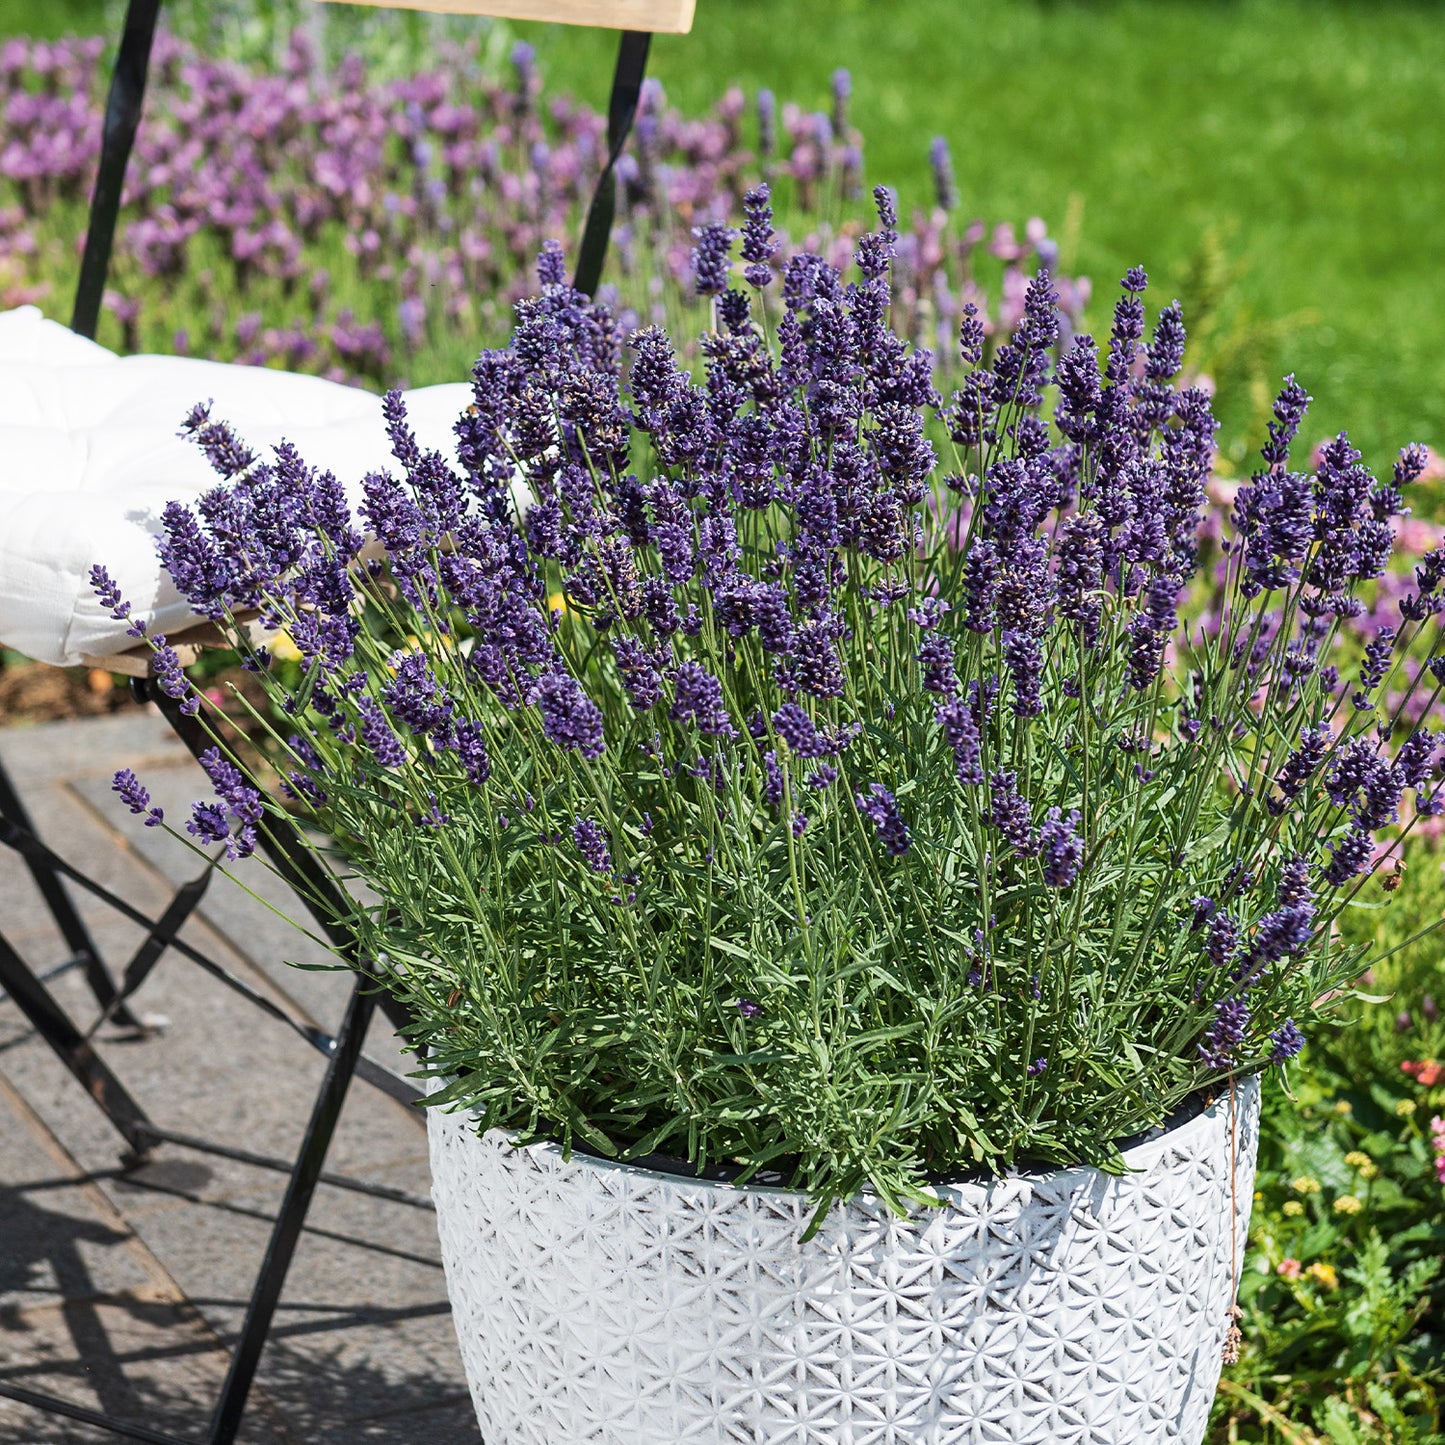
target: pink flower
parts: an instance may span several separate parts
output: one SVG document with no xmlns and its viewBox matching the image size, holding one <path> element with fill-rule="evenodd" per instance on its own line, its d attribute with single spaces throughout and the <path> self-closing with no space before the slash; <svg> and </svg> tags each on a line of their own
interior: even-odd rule
<svg viewBox="0 0 1445 1445">
<path fill-rule="evenodd" d="M 1445 1080 L 1445 1066 L 1432 1059 L 1424 1061 L 1403 1061 L 1400 1066 L 1402 1072 L 1414 1079 L 1424 1088 L 1432 1088 Z"/>
<path fill-rule="evenodd" d="M 1298 1280 L 1303 1273 L 1300 1261 L 1292 1257 L 1287 1257 L 1281 1261 L 1277 1268 L 1277 1273 L 1282 1277 L 1289 1280 Z"/>
<path fill-rule="evenodd" d="M 1435 1165 L 1437 1176 L 1442 1184 L 1445 1184 L 1445 1119 L 1437 1115 L 1430 1122 L 1431 1141 L 1435 1156 Z"/>
</svg>

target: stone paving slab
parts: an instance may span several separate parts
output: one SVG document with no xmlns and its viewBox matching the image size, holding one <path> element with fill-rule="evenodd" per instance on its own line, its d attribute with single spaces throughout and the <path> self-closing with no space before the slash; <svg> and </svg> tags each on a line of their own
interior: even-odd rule
<svg viewBox="0 0 1445 1445">
<path fill-rule="evenodd" d="M 0 995 L 0 1378 L 194 1436 L 216 1395 L 284 1187 L 283 1175 L 166 1144 L 141 1169 L 122 1170 L 119 1137 L 8 1000 Z M 479 1440 L 456 1350 L 431 1214 L 416 1207 L 324 1186 L 319 1187 L 256 1382 L 242 1440 L 259 1444 L 475 1445 Z M 164 1030 L 141 1037 L 107 1025 L 97 1034 L 102 1055 L 159 1125 L 284 1157 L 295 1151 L 325 1064 L 321 1054 L 192 964 L 172 954 L 164 958 L 134 1000 L 139 1011 L 169 1018 Z M 209 792 L 205 777 L 154 711 L 0 732 L 0 752 L 43 838 L 71 861 L 153 916 L 200 866 L 195 854 L 126 813 L 109 790 L 115 769 L 133 766 L 172 817 Z M 349 976 L 289 969 L 282 959 L 321 960 L 321 950 L 225 878 L 216 878 L 183 938 L 295 1015 L 334 1029 L 349 993 Z M 327 1166 L 424 1196 L 430 1191 L 425 1135 L 411 1109 L 354 1080 Z M 0 847 L 0 929 L 37 969 L 61 963 L 69 953 L 20 860 Z M 0 1400 L 0 1445 L 107 1439 L 91 1429 Z M 115 971 L 137 944 L 141 931 L 77 892 L 80 911 Z M 85 1024 L 95 1017 L 94 1003 L 77 969 L 47 983 L 57 1000 Z M 378 1015 L 366 1052 L 403 1073 L 409 1066 Z M 285 907 L 285 887 L 252 863 L 247 881 L 269 901 Z"/>
</svg>

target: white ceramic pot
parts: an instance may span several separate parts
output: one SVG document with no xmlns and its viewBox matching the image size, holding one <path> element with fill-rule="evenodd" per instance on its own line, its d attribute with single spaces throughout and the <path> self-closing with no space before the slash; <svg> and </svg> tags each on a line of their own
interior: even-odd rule
<svg viewBox="0 0 1445 1445">
<path fill-rule="evenodd" d="M 620 1165 L 538 1144 L 516 1149 L 501 1130 L 479 1135 L 467 1114 L 430 1113 L 431 1155 L 440 1238 L 461 1351 L 486 1445 L 978 1445 L 1142 1445 L 1201 1442 L 1216 1384 L 1252 1198 L 1260 1088 L 1253 1078 L 1190 1121 L 1125 1152 L 1131 1173 L 1115 1178 L 1086 1167 L 945 1188 L 948 1206 L 898 1218 L 870 1197 L 833 1211 L 813 1241 L 798 1243 L 810 1212 L 805 1197 L 780 1188 L 729 1186 Z"/>
</svg>

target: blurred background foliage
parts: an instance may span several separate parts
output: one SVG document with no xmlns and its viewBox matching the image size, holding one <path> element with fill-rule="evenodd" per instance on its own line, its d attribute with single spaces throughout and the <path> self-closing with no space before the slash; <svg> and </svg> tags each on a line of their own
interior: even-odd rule
<svg viewBox="0 0 1445 1445">
<path fill-rule="evenodd" d="M 1316 398 L 1312 431 L 1321 436 L 1347 426 L 1373 466 L 1408 439 L 1445 446 L 1445 288 L 1438 285 L 1445 162 L 1439 79 L 1445 71 L 1445 16 L 1436 0 L 922 0 L 899 6 L 868 0 L 700 0 L 693 34 L 656 39 L 650 70 L 684 112 L 702 112 L 732 83 L 827 111 L 834 68 L 853 71 L 852 117 L 866 139 L 865 177 L 897 187 L 905 209 L 929 205 L 928 142 L 942 134 L 952 147 L 964 212 L 1019 225 L 1037 214 L 1060 241 L 1062 270 L 1093 277 L 1097 325 L 1125 267 L 1140 261 L 1152 272 L 1155 297 L 1179 296 L 1196 336 L 1191 362 L 1218 382 L 1231 468 L 1245 466 L 1281 373 L 1293 369 Z M 501 70 L 517 38 L 535 44 L 548 89 L 604 106 L 616 39 L 610 33 L 287 0 L 168 0 L 165 22 L 208 54 L 279 65 L 291 27 L 305 26 L 328 59 L 357 48 L 380 77 L 425 64 L 440 39 L 484 34 L 483 64 Z M 119 30 L 121 0 L 4 0 L 0 30 L 38 35 Z"/>
</svg>

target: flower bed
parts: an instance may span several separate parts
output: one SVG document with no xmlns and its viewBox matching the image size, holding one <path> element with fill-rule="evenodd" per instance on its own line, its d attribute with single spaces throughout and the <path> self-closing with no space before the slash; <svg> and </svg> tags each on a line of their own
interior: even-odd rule
<svg viewBox="0 0 1445 1445">
<path fill-rule="evenodd" d="M 433 70 L 376 85 L 354 56 L 327 70 L 297 32 L 281 75 L 206 57 L 164 35 L 158 38 L 148 108 L 128 175 L 108 308 L 122 350 L 177 351 L 289 368 L 377 386 L 408 376 L 415 385 L 462 375 L 481 346 L 503 344 L 511 332 L 511 305 L 529 290 L 532 261 L 545 238 L 577 235 L 603 158 L 606 117 L 565 97 L 545 98 L 529 47 L 513 50 L 510 85 L 482 76 L 474 51 L 452 47 Z M 707 117 L 688 119 L 668 105 L 656 81 L 645 86 L 634 139 L 622 161 L 610 294 L 625 329 L 650 320 L 696 331 L 704 319 L 691 274 L 692 227 L 735 215 L 745 190 L 769 179 L 797 242 L 845 260 L 861 227 L 862 141 L 848 116 L 848 77 L 838 72 L 831 114 L 731 89 Z M 97 159 L 105 79 L 97 40 L 0 45 L 0 306 L 32 301 L 64 307 Z M 1039 263 L 1056 270 L 1057 248 L 1037 218 L 1024 231 L 962 220 L 946 144 L 933 142 L 934 195 L 900 236 L 894 325 L 952 364 L 963 305 L 978 306 L 987 334 L 1010 331 L 1020 315 L 1026 278 Z M 1089 296 L 1088 281 L 1056 277 L 1067 318 L 1074 324 Z M 779 266 L 795 247 L 782 235 Z"/>
</svg>

